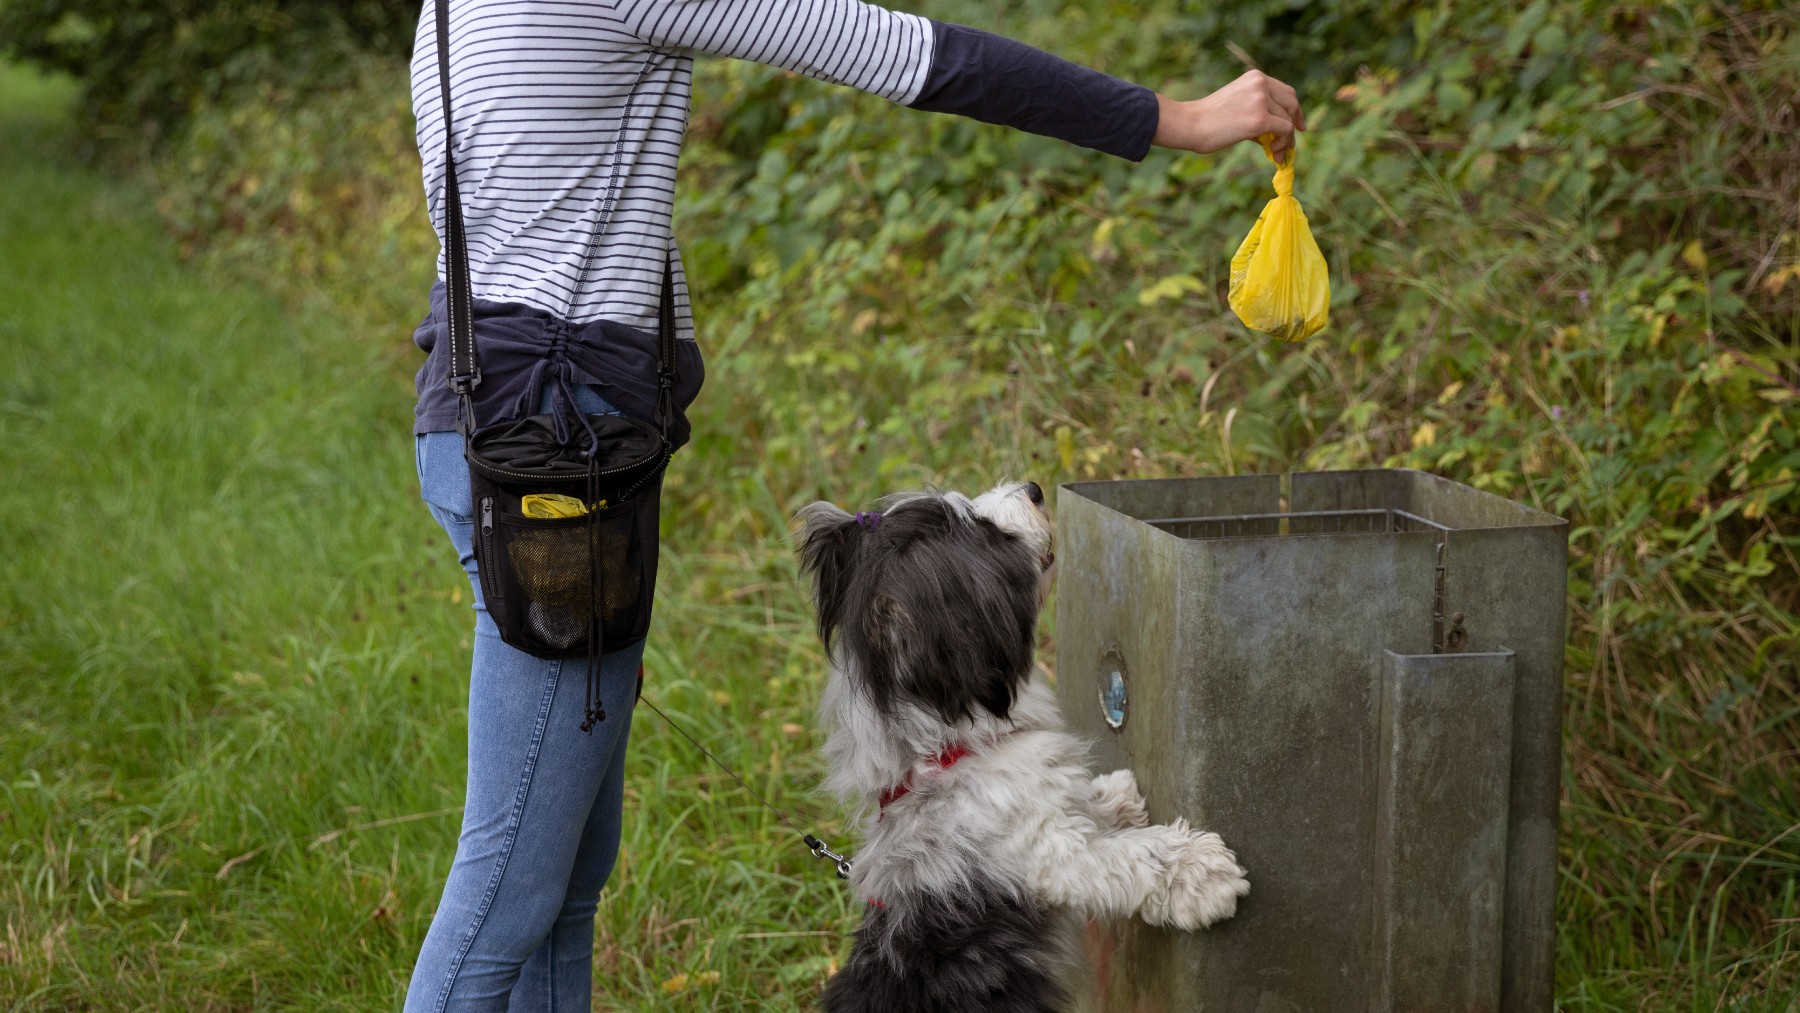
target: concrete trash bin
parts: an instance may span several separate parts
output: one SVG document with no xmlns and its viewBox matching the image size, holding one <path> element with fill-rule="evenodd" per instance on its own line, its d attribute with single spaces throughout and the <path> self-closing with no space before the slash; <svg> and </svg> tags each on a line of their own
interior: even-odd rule
<svg viewBox="0 0 1800 1013">
<path fill-rule="evenodd" d="M 1134 769 L 1155 822 L 1181 817 L 1222 835 L 1248 870 L 1253 888 L 1233 919 L 1197 934 L 1152 929 L 1135 920 L 1090 925 L 1081 1010 L 1270 1013 L 1289 1011 L 1551 1011 L 1553 1004 L 1554 906 L 1567 539 L 1564 519 L 1420 471 L 1370 471 L 1064 484 L 1057 503 L 1057 680 L 1069 726 L 1096 739 L 1094 770 Z"/>
</svg>

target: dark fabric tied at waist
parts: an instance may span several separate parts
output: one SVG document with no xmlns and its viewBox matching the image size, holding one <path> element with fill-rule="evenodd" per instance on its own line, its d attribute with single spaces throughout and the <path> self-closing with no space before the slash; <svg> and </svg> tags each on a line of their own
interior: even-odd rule
<svg viewBox="0 0 1800 1013">
<path fill-rule="evenodd" d="M 626 414 L 653 423 L 657 421 L 659 340 L 657 333 L 611 321 L 575 324 L 528 305 L 475 299 L 474 309 L 477 358 L 482 379 L 475 393 L 476 419 L 483 426 L 535 414 L 546 382 L 555 391 L 551 408 L 560 416 L 574 403 L 573 384 L 591 384 L 600 396 Z M 430 290 L 430 312 L 414 332 L 414 342 L 428 355 L 416 378 L 419 400 L 415 415 L 415 433 L 454 430 L 457 424 L 457 398 L 447 385 L 449 346 L 444 284 L 439 281 Z M 691 433 L 685 410 L 699 393 L 704 377 L 704 364 L 695 341 L 677 339 L 675 346 L 674 416 L 668 436 L 674 448 L 686 443 Z"/>
</svg>

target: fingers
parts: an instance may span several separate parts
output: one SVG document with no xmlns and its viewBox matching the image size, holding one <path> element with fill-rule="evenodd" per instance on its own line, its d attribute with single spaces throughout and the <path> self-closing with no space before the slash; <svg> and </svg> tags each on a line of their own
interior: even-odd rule
<svg viewBox="0 0 1800 1013">
<path fill-rule="evenodd" d="M 1293 145 L 1294 131 L 1294 124 L 1286 114 L 1266 114 L 1262 129 L 1257 136 L 1274 135 L 1271 144 L 1274 154 L 1278 159 L 1285 150 Z"/>
<path fill-rule="evenodd" d="M 1251 70 L 1240 76 L 1237 83 L 1245 85 L 1261 93 L 1268 112 L 1287 121 L 1282 132 L 1305 129 L 1303 111 L 1295 91 L 1291 86 L 1258 70 Z"/>
<path fill-rule="evenodd" d="M 1261 98 L 1260 107 L 1254 110 L 1260 123 L 1254 134 L 1258 137 L 1273 135 L 1269 144 L 1270 154 L 1279 162 L 1293 145 L 1293 136 L 1296 131 L 1304 129 L 1304 115 L 1296 92 L 1291 86 L 1258 70 L 1251 70 L 1242 75 L 1234 84 Z"/>
<path fill-rule="evenodd" d="M 1303 113 L 1295 99 L 1285 102 L 1275 95 L 1271 95 L 1266 107 L 1269 114 L 1281 119 L 1284 123 L 1287 130 L 1304 130 Z"/>
</svg>

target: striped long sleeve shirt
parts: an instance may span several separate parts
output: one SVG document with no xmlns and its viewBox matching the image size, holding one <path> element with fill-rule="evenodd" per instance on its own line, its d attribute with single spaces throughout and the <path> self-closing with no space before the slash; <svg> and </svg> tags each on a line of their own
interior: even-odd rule
<svg viewBox="0 0 1800 1013">
<path fill-rule="evenodd" d="M 642 347 L 652 354 L 664 266 L 672 260 L 679 338 L 691 343 L 694 330 L 671 225 L 676 170 L 689 110 L 693 57 L 712 54 L 758 61 L 925 110 L 957 113 L 1067 140 L 1134 160 L 1146 154 L 1157 123 L 1155 93 L 1000 37 L 852 0 L 451 0 L 448 32 L 456 162 L 478 320 L 496 315 L 530 320 L 520 333 L 549 328 L 574 346 L 570 378 L 597 384 L 627 411 L 648 404 L 640 378 L 599 375 L 636 371 L 631 354 L 601 360 L 580 346 L 649 337 Z M 411 84 L 427 203 L 440 240 L 444 234 L 445 146 L 434 2 L 426 1 L 415 43 Z M 482 422 L 531 410 L 534 340 L 489 341 L 478 323 L 477 342 L 485 381 L 475 401 Z M 429 356 L 420 373 L 416 433 L 456 428 L 456 402 L 445 387 L 447 348 L 440 281 L 433 291 L 433 309 L 414 337 Z M 684 347 L 682 356 L 697 367 L 698 351 Z"/>
</svg>

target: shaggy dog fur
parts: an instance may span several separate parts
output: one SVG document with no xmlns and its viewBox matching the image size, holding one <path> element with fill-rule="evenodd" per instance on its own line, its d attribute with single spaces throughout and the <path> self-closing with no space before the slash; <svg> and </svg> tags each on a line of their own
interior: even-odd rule
<svg viewBox="0 0 1800 1013">
<path fill-rule="evenodd" d="M 1067 1007 L 1063 977 L 1080 919 L 1140 916 L 1153 925 L 1195 930 L 1230 916 L 1250 887 L 1233 854 L 1215 834 L 1192 830 L 1184 821 L 1152 826 L 1130 770 L 1093 777 L 1084 767 L 1085 742 L 1064 732 L 1056 703 L 1033 663 L 1034 629 L 1051 580 L 1051 528 L 1036 484 L 1011 482 L 972 499 L 958 494 L 911 494 L 887 500 L 879 514 L 850 514 L 823 502 L 802 510 L 801 559 L 813 582 L 819 630 L 832 662 L 820 712 L 828 734 L 829 787 L 859 812 L 866 834 L 851 877 L 870 904 L 848 963 L 828 984 L 822 1001 L 828 1013 L 1038 1013 Z"/>
</svg>

